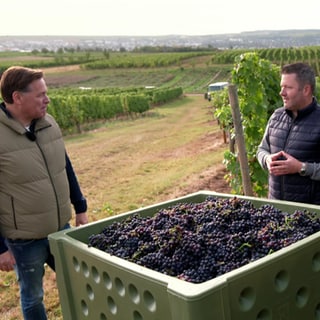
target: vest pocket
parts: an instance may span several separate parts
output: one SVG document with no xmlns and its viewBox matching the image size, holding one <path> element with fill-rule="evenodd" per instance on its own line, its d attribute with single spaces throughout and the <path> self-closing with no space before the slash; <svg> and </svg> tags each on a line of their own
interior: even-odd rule
<svg viewBox="0 0 320 320">
<path fill-rule="evenodd" d="M 15 215 L 14 205 L 14 201 L 13 197 L 3 192 L 0 192 L 0 220 L 1 230 L 4 230 L 8 228 L 12 229 L 12 228 L 16 229 L 17 228 L 16 224 Z"/>
</svg>

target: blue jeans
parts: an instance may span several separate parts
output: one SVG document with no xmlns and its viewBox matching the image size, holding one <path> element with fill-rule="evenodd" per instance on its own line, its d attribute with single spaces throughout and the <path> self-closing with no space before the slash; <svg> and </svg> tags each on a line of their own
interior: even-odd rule
<svg viewBox="0 0 320 320">
<path fill-rule="evenodd" d="M 44 266 L 46 262 L 55 271 L 54 262 L 54 258 L 50 251 L 49 242 L 47 238 L 42 239 L 28 240 L 14 240 L 6 239 L 6 244 L 15 257 L 16 263 L 15 269 L 19 283 L 20 289 L 20 297 L 22 312 L 25 320 L 47 320 L 46 310 L 43 301 L 43 296 L 44 292 L 43 287 L 43 278 L 45 271 Z M 65 228 L 69 228 L 68 224 Z"/>
</svg>

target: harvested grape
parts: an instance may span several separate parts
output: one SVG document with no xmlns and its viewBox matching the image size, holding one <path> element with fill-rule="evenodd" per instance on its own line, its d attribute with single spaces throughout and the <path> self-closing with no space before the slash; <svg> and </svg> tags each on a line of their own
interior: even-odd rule
<svg viewBox="0 0 320 320">
<path fill-rule="evenodd" d="M 162 273 L 195 283 L 199 283 L 210 280 L 281 249 L 310 235 L 320 230 L 320 220 L 316 214 L 305 210 L 297 210 L 291 214 L 282 211 L 269 204 L 265 204 L 257 208 L 248 200 L 236 197 L 226 198 L 208 196 L 202 203 L 179 203 L 165 209 L 161 209 L 152 216 L 144 217 L 138 214 L 134 214 L 122 221 L 118 221 L 104 227 L 101 233 L 90 235 L 88 243 L 89 247 L 95 247 L 108 253 Z"/>
</svg>

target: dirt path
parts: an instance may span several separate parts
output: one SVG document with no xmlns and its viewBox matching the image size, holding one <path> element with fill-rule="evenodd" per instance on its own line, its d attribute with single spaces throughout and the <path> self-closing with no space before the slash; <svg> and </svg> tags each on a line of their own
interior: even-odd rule
<svg viewBox="0 0 320 320">
<path fill-rule="evenodd" d="M 220 163 L 201 172 L 187 177 L 186 181 L 187 187 L 177 187 L 172 190 L 173 197 L 177 197 L 202 190 L 209 190 L 221 193 L 230 193 L 231 189 L 224 177 L 227 173 L 224 165 Z M 175 149 L 175 154 L 190 154 L 195 154 L 205 150 L 210 150 L 211 152 L 222 147 L 225 147 L 225 143 L 223 135 L 221 131 L 218 131 L 213 133 L 209 133 L 199 139 L 188 145 L 184 146 L 180 149 Z M 179 123 L 178 131 L 185 126 L 190 120 L 192 111 L 184 117 Z M 213 119 L 210 125 L 215 126 L 219 125 Z M 188 95 L 191 96 L 198 96 L 200 100 L 203 99 L 203 95 L 196 94 L 198 95 Z M 173 157 L 171 153 L 169 157 Z"/>
</svg>

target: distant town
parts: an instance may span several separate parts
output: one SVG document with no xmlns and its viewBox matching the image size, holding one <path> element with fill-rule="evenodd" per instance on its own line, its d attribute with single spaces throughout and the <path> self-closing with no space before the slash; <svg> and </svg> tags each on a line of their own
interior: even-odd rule
<svg viewBox="0 0 320 320">
<path fill-rule="evenodd" d="M 14 51 L 31 52 L 35 50 L 40 51 L 44 49 L 54 52 L 62 48 L 71 48 L 79 50 L 88 50 L 131 51 L 146 47 L 174 47 L 181 48 L 185 47 L 192 48 L 243 49 L 270 48 L 284 48 L 310 46 L 320 46 L 320 29 L 318 30 L 297 30 L 263 31 L 245 32 L 234 34 L 212 35 L 193 36 L 183 35 L 151 36 L 52 36 L 0 36 L 0 51 Z"/>
</svg>

